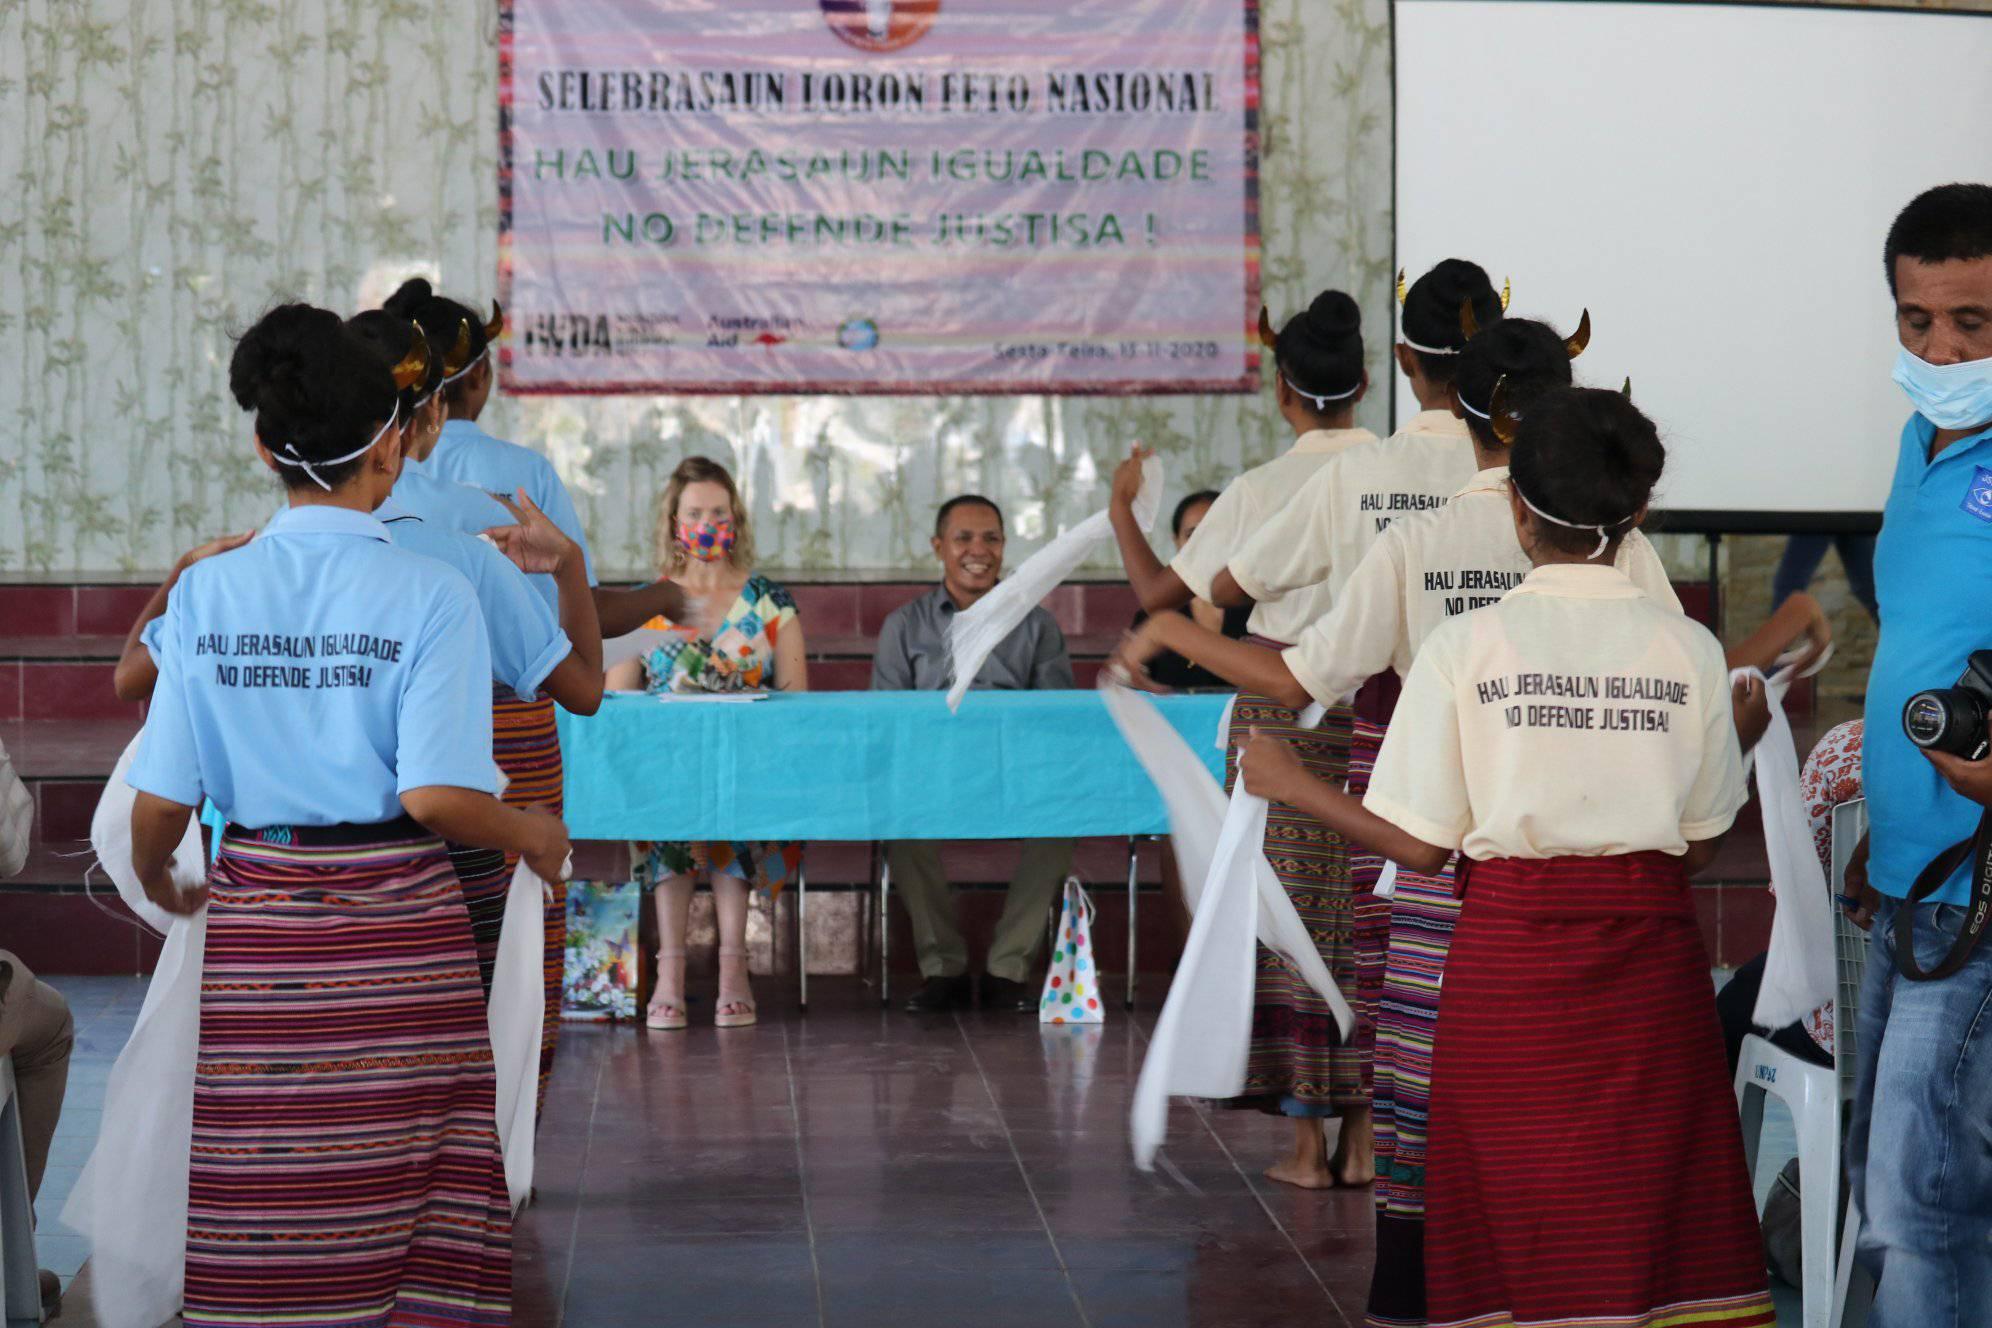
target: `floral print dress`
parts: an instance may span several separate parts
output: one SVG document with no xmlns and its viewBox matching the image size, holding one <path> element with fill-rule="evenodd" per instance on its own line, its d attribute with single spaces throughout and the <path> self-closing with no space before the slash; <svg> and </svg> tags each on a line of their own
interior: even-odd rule
<svg viewBox="0 0 1992 1328">
<path fill-rule="evenodd" d="M 651 650 L 645 658 L 646 690 L 655 693 L 739 692 L 771 689 L 777 685 L 775 655 L 779 634 L 798 618 L 794 599 L 784 587 L 759 573 L 750 576 L 710 638 L 686 636 Z M 689 842 L 639 842 L 632 843 L 633 874 L 646 888 L 670 877 L 691 874 L 698 868 L 694 848 L 702 848 L 711 874 L 730 876 L 779 892 L 800 865 L 800 843 L 709 842 L 696 846 Z M 675 625 L 659 617 L 644 626 L 667 631 Z"/>
</svg>

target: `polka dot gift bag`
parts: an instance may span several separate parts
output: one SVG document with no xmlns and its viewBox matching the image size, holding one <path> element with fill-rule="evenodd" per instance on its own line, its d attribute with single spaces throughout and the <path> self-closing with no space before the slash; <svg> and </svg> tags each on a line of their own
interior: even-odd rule
<svg viewBox="0 0 1992 1328">
<path fill-rule="evenodd" d="M 1093 906 L 1077 877 L 1069 877 L 1065 883 L 1063 900 L 1051 950 L 1050 965 L 1040 1003 L 1041 1024 L 1083 1024 L 1104 1022 L 1104 1009 L 1100 975 L 1092 947 Z"/>
</svg>

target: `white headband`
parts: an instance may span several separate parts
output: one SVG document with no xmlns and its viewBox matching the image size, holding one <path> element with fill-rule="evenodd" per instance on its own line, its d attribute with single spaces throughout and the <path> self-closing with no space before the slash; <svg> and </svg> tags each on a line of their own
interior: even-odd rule
<svg viewBox="0 0 1992 1328">
<path fill-rule="evenodd" d="M 296 450 L 294 444 L 285 443 L 284 450 L 289 456 L 272 453 L 273 459 L 282 465 L 300 468 L 323 489 L 330 493 L 333 486 L 326 482 L 314 467 L 320 466 L 329 467 L 339 465 L 362 456 L 372 450 L 395 424 L 399 413 L 398 395 L 388 420 L 365 446 L 340 457 L 315 461 L 305 460 Z"/>
<path fill-rule="evenodd" d="M 1633 520 L 1632 516 L 1607 524 L 1576 523 L 1551 515 L 1535 505 L 1510 475 L 1509 480 L 1510 486 L 1526 507 L 1538 517 L 1553 524 L 1569 529 L 1597 531 L 1600 543 L 1585 557 L 1587 561 L 1598 558 L 1608 546 L 1612 529 L 1627 525 Z"/>
<path fill-rule="evenodd" d="M 1466 401 L 1463 396 L 1459 396 L 1459 401 L 1462 408 L 1470 414 L 1482 419 L 1491 421 L 1491 413 L 1476 408 Z"/>
<path fill-rule="evenodd" d="M 439 389 L 452 383 L 465 376 L 489 355 L 492 345 L 487 341 L 487 346 L 475 357 L 454 373 L 446 375 L 439 385 Z"/>
<path fill-rule="evenodd" d="M 1329 402 L 1345 400 L 1357 394 L 1361 389 L 1360 383 L 1344 392 L 1338 394 L 1324 395 L 1309 393 L 1299 388 L 1283 372 L 1279 375 L 1288 388 L 1303 399 L 1313 402 L 1317 412 L 1324 412 Z"/>
<path fill-rule="evenodd" d="M 1401 331 L 1400 338 L 1403 344 L 1417 352 L 1433 355 L 1456 355 L 1461 353 L 1460 349 L 1427 346 L 1411 339 L 1408 334 Z"/>
</svg>

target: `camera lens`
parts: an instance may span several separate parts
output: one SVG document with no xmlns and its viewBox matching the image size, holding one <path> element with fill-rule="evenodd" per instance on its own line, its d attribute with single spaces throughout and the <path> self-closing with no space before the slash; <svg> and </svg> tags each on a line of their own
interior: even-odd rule
<svg viewBox="0 0 1992 1328">
<path fill-rule="evenodd" d="M 1917 747 L 1930 748 L 1940 743 L 1949 724 L 1949 710 L 1940 696 L 1929 691 L 1913 696 L 1905 706 L 1903 722 L 1906 734 Z"/>
</svg>

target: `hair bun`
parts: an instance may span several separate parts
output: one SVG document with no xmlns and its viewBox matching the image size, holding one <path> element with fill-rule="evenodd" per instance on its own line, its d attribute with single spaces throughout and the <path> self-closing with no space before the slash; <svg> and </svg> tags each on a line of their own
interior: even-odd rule
<svg viewBox="0 0 1992 1328">
<path fill-rule="evenodd" d="M 258 322 L 239 342 L 230 363 L 229 382 L 233 397 L 244 410 L 259 410 L 274 397 L 296 402 L 305 393 L 310 367 L 328 335 L 336 335 L 340 322 L 335 314 L 300 302 L 277 307 Z"/>
<path fill-rule="evenodd" d="M 1360 333 L 1361 323 L 1360 309 L 1353 298 L 1340 290 L 1327 290 L 1316 296 L 1306 312 L 1308 335 L 1326 343 L 1333 343 Z"/>
<path fill-rule="evenodd" d="M 434 298 L 434 288 L 426 278 L 416 277 L 404 282 L 387 300 L 382 307 L 388 312 L 400 317 L 412 319 L 414 309 Z"/>
</svg>

